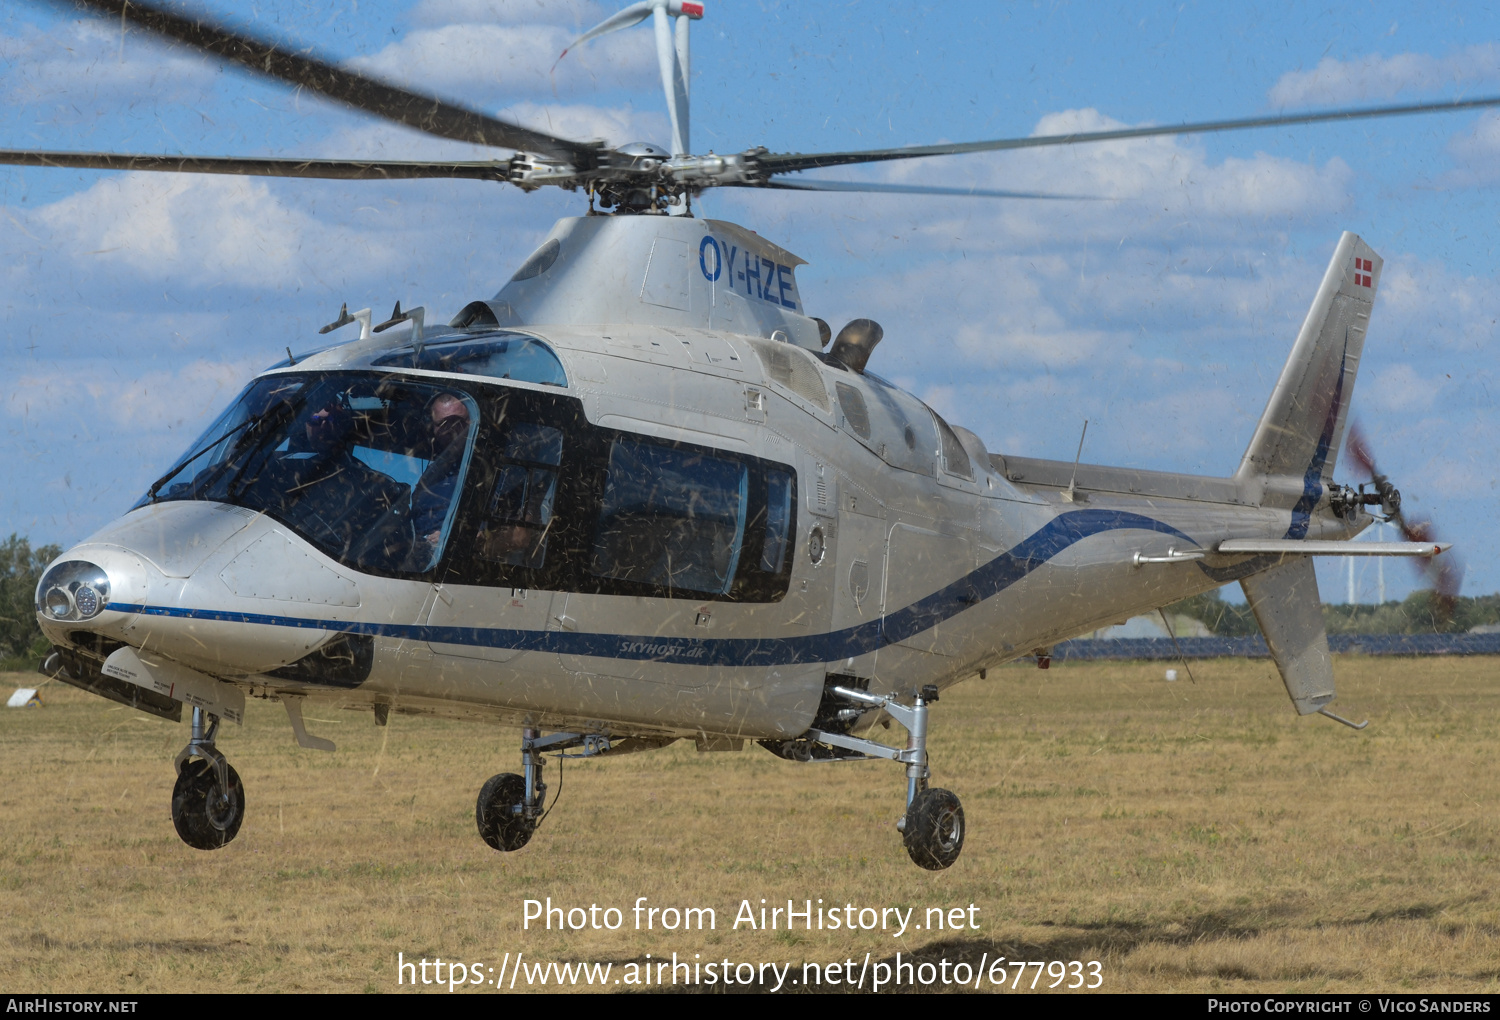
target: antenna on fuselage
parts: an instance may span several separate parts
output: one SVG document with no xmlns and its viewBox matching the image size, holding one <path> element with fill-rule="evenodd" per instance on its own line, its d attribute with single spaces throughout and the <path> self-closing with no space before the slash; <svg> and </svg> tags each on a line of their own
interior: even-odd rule
<svg viewBox="0 0 1500 1020">
<path fill-rule="evenodd" d="M 1086 497 L 1080 497 L 1076 490 L 1076 478 L 1077 470 L 1080 460 L 1088 425 L 1088 420 L 1084 420 L 1083 426 L 1068 489 L 1060 495 L 1062 500 L 1070 503 L 1086 501 Z"/>
<path fill-rule="evenodd" d="M 319 334 L 325 334 L 348 324 L 358 321 L 361 325 L 360 340 L 370 339 L 371 331 L 372 311 L 369 307 L 351 314 L 348 311 L 346 302 L 341 307 L 341 312 L 337 319 L 319 329 Z"/>
<path fill-rule="evenodd" d="M 420 358 L 424 345 L 423 328 L 425 311 L 425 307 L 420 306 L 403 313 L 398 299 L 395 305 L 391 318 L 373 328 L 373 332 L 377 333 L 382 332 L 402 322 L 410 321 L 412 324 L 411 343 L 416 356 Z"/>
</svg>

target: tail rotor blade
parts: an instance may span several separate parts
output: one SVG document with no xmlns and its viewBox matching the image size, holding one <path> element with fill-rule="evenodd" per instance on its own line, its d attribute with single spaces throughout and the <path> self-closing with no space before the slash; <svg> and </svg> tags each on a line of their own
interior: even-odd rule
<svg viewBox="0 0 1500 1020">
<path fill-rule="evenodd" d="M 1358 464 L 1362 471 L 1374 477 L 1377 473 L 1375 461 L 1362 428 L 1358 421 L 1351 421 L 1348 431 L 1348 437 L 1346 441 L 1346 452 Z"/>
<path fill-rule="evenodd" d="M 1433 593 L 1433 623 L 1440 629 L 1446 627 L 1453 617 L 1465 572 L 1464 563 L 1452 550 L 1414 563 Z M 1409 541 L 1437 542 L 1435 527 L 1429 519 L 1409 520 L 1398 516 L 1396 522 Z"/>
</svg>

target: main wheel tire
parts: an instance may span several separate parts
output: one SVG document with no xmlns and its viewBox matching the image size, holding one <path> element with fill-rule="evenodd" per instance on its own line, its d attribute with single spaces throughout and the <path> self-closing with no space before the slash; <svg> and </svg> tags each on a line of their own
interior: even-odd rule
<svg viewBox="0 0 1500 1020">
<path fill-rule="evenodd" d="M 958 859 L 964 843 L 965 829 L 964 813 L 956 795 L 945 789 L 933 788 L 920 791 L 908 809 L 904 833 L 904 842 L 909 855 L 915 864 L 927 870 L 942 870 L 948 868 Z"/>
<path fill-rule="evenodd" d="M 200 850 L 217 850 L 235 839 L 243 820 L 245 807 L 244 791 L 239 777 L 232 766 L 226 766 L 228 789 L 221 789 L 217 771 L 212 762 L 205 759 L 195 759 L 184 764 L 174 786 L 171 808 L 174 825 L 179 836 L 187 845 Z"/>
<path fill-rule="evenodd" d="M 534 822 L 515 811 L 525 802 L 525 780 L 521 775 L 506 773 L 491 777 L 483 786 L 478 796 L 476 806 L 476 822 L 480 836 L 493 849 L 506 852 L 518 850 L 527 844 L 536 828 Z"/>
</svg>

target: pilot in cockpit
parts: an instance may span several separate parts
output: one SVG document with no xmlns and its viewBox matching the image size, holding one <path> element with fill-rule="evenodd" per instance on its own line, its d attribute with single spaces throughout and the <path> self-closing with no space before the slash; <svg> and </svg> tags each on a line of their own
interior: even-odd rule
<svg viewBox="0 0 1500 1020">
<path fill-rule="evenodd" d="M 359 430 L 353 413 L 341 400 L 333 399 L 311 414 L 303 424 L 307 451 L 311 455 L 294 473 L 295 484 L 284 495 L 297 502 L 316 501 L 326 523 L 341 522 L 345 527 L 337 530 L 360 530 L 372 524 L 374 517 L 400 502 L 406 495 L 406 487 L 370 467 L 354 455 L 353 447 L 359 442 Z M 298 495 L 297 487 L 305 491 Z"/>
<path fill-rule="evenodd" d="M 424 547 L 428 553 L 436 550 L 451 502 L 454 497 L 469 429 L 469 411 L 463 399 L 448 391 L 434 398 L 428 406 L 433 456 L 412 493 L 412 522 L 419 549 Z"/>
</svg>

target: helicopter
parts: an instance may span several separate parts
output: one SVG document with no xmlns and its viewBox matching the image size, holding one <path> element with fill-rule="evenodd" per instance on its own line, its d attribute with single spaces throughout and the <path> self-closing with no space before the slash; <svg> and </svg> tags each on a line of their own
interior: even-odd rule
<svg viewBox="0 0 1500 1020">
<path fill-rule="evenodd" d="M 1026 655 L 1044 665 L 1054 643 L 1236 580 L 1242 585 L 1297 713 L 1333 717 L 1334 680 L 1311 557 L 1330 555 L 1440 556 L 1449 546 L 1430 540 L 1350 544 L 1374 520 L 1400 514 L 1400 492 L 1386 478 L 1368 493 L 1333 477 L 1383 260 L 1357 235 L 1342 236 L 1236 473 L 1220 479 L 1000 454 L 870 368 L 883 328 L 859 318 L 837 330 L 810 313 L 796 282 L 801 258 L 739 224 L 693 216 L 692 197 L 716 187 L 1034 198 L 1067 196 L 788 177 L 806 170 L 968 153 L 1500 106 L 1498 97 L 869 151 L 691 153 L 688 93 L 691 24 L 706 12 L 691 0 L 644 0 L 608 19 L 574 44 L 650 20 L 671 121 L 671 145 L 582 143 L 497 119 L 153 3 L 88 0 L 86 7 L 263 75 L 439 137 L 513 151 L 506 160 L 430 162 L 3 151 L 0 162 L 25 165 L 365 180 L 456 178 L 583 192 L 589 214 L 563 219 L 495 295 L 470 301 L 444 325 L 428 324 L 426 308 L 341 311 L 323 332 L 359 328 L 348 342 L 288 358 L 260 374 L 122 518 L 69 549 L 45 570 L 36 595 L 39 624 L 56 648 L 42 668 L 64 682 L 190 728 L 172 795 L 173 826 L 188 846 L 212 851 L 234 840 L 246 815 L 246 789 L 214 741 L 222 723 L 242 724 L 247 696 L 280 701 L 300 747 L 335 750 L 304 725 L 304 704 L 438 716 L 519 726 L 521 767 L 485 782 L 474 812 L 480 838 L 500 852 L 527 846 L 546 811 L 543 753 L 590 757 L 649 751 L 686 739 L 706 753 L 757 744 L 796 763 L 896 762 L 905 772 L 905 807 L 895 827 L 915 864 L 938 871 L 957 862 L 968 832 L 958 795 L 933 785 L 926 737 L 943 690 Z M 884 721 L 905 729 L 906 747 L 891 747 L 871 734 Z"/>
</svg>

